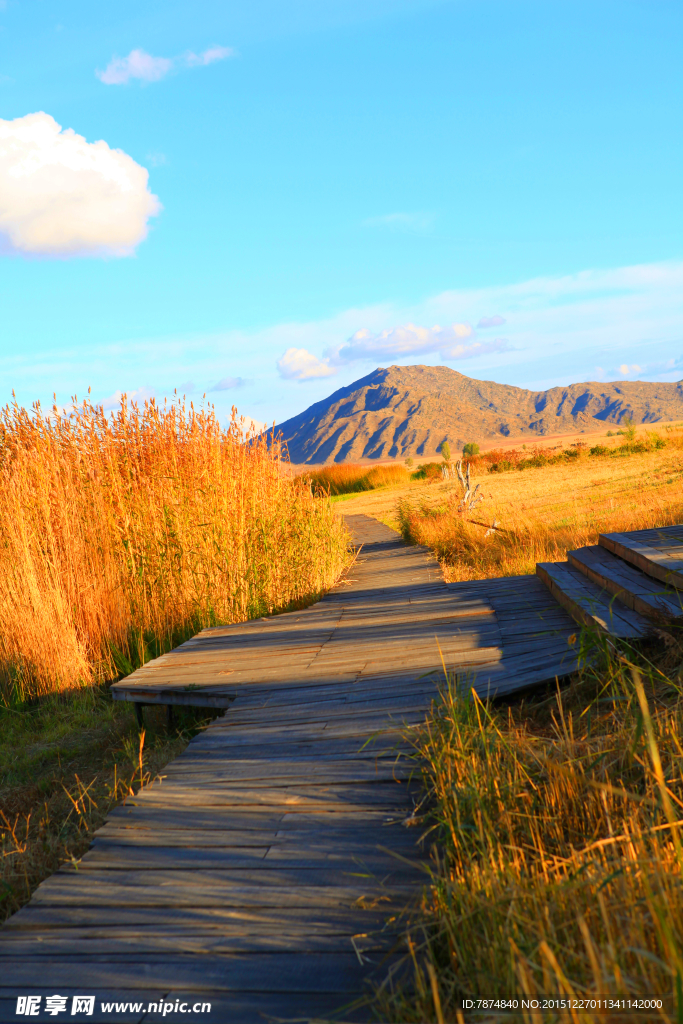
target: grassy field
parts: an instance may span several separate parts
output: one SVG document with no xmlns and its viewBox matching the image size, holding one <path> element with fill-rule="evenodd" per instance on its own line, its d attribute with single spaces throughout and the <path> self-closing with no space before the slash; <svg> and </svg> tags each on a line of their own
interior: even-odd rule
<svg viewBox="0 0 683 1024">
<path fill-rule="evenodd" d="M 410 915 L 409 934 L 414 957 L 414 992 L 387 984 L 378 995 L 379 1018 L 413 1024 L 475 1020 L 541 1022 L 612 1022 L 634 1019 L 682 1024 L 683 1012 L 683 634 L 673 627 L 660 630 L 654 642 L 640 646 L 601 644 L 601 661 L 585 668 L 560 689 L 554 685 L 508 701 L 488 703 L 465 700 L 448 679 L 424 726 L 409 732 L 426 776 L 423 829 L 437 845 L 421 907 Z M 480 483 L 486 500 L 468 515 L 458 508 L 462 491 L 456 481 L 418 482 L 388 492 L 357 495 L 344 509 L 373 515 L 437 552 L 448 580 L 533 573 L 536 561 L 565 559 L 567 549 L 596 542 L 599 532 L 636 529 L 683 522 L 683 430 L 670 427 L 663 446 L 649 443 L 643 432 L 626 451 L 623 437 L 614 438 L 592 457 L 588 448 L 537 465 L 486 472 L 481 462 L 471 484 Z M 461 1013 L 460 999 L 540 999 L 545 997 L 594 1000 L 587 1013 L 565 1008 L 501 1014 L 493 1005 L 487 1018 Z M 615 999 L 662 998 L 662 1011 L 648 1006 L 632 1018 L 594 1001 L 605 996 Z M 577 631 L 579 644 L 597 640 Z M 494 519 L 500 529 L 485 536 Z"/>
<path fill-rule="evenodd" d="M 142 409 L 124 403 L 113 418 L 87 403 L 67 417 L 7 407 L 0 415 L 0 812 L 0 909 L 5 916 L 25 902 L 36 885 L 62 862 L 80 856 L 110 807 L 159 771 L 202 725 L 207 716 L 184 711 L 173 734 L 166 734 L 163 709 L 148 710 L 147 734 L 140 738 L 131 706 L 111 702 L 108 684 L 209 624 L 234 622 L 311 603 L 333 584 L 349 560 L 348 535 L 327 500 L 314 497 L 308 485 L 288 477 L 278 443 L 245 436 L 236 417 L 222 430 L 212 412 L 146 403 Z"/>
<path fill-rule="evenodd" d="M 485 500 L 468 516 L 459 507 L 461 491 L 457 480 L 414 481 L 400 488 L 359 495 L 345 504 L 345 511 L 370 514 L 401 531 L 406 538 L 431 547 L 439 557 L 448 581 L 533 573 L 537 561 L 564 560 L 566 550 L 596 542 L 599 532 L 640 529 L 683 521 L 683 428 L 670 427 L 663 435 L 666 446 L 647 449 L 645 432 L 640 431 L 634 444 L 624 451 L 623 438 L 611 438 L 603 445 L 608 453 L 591 457 L 588 447 L 554 463 L 490 473 L 483 462 L 473 468 L 472 485 L 479 483 Z M 486 535 L 495 519 L 498 531 Z"/>
</svg>

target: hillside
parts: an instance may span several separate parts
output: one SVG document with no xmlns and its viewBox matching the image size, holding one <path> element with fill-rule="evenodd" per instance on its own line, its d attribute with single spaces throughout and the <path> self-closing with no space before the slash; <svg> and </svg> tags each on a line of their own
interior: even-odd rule
<svg viewBox="0 0 683 1024">
<path fill-rule="evenodd" d="M 683 418 L 683 383 L 599 382 L 580 383 L 540 392 L 469 378 L 447 367 L 417 366 L 380 368 L 277 426 L 288 443 L 291 461 L 298 464 L 352 461 L 369 458 L 433 457 L 445 439 L 456 452 L 468 441 L 487 442 L 525 436 L 532 438 L 556 433 L 595 431 L 631 416 L 637 425 Z"/>
</svg>

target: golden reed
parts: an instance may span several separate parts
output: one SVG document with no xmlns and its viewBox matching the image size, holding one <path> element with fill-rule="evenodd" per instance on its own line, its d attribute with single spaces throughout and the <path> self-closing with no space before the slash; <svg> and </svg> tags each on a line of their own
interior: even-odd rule
<svg viewBox="0 0 683 1024">
<path fill-rule="evenodd" d="M 66 416 L 55 407 L 49 416 L 36 404 L 30 413 L 15 403 L 0 412 L 0 692 L 5 699 L 24 699 L 112 678 L 206 625 L 238 621 L 308 601 L 333 583 L 347 560 L 347 535 L 327 503 L 314 498 L 309 487 L 282 472 L 286 454 L 276 438 L 245 434 L 235 409 L 229 427 L 222 429 L 212 409 L 198 411 L 180 402 L 160 406 L 151 399 L 141 407 L 123 398 L 118 412 L 109 414 L 87 401 Z"/>
</svg>

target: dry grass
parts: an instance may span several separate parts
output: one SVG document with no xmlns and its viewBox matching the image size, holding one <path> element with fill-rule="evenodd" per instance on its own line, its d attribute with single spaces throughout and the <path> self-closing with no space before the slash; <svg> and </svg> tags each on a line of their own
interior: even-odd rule
<svg viewBox="0 0 683 1024">
<path fill-rule="evenodd" d="M 131 704 L 111 701 L 105 687 L 89 687 L 74 691 L 53 695 L 19 708 L 0 707 L 0 728 L 3 740 L 0 750 L 0 921 L 26 903 L 37 885 L 66 861 L 76 861 L 89 847 L 93 832 L 101 826 L 110 808 L 140 788 L 140 784 L 156 776 L 166 763 L 178 755 L 207 718 L 206 709 L 176 711 L 177 728 L 169 733 L 165 724 L 165 708 L 146 709 L 146 733 L 140 738 Z"/>
<path fill-rule="evenodd" d="M 410 472 L 401 465 L 381 465 L 374 467 L 350 464 L 339 464 L 325 467 L 320 470 L 302 475 L 300 479 L 309 483 L 314 493 L 335 496 L 373 490 L 380 488 L 405 485 L 410 479 Z"/>
<path fill-rule="evenodd" d="M 347 535 L 326 501 L 316 500 L 304 483 L 285 478 L 279 444 L 253 437 L 246 443 L 234 413 L 231 425 L 223 431 L 211 410 L 199 412 L 180 404 L 161 408 L 151 401 L 141 409 L 124 401 L 117 415 L 109 417 L 87 402 L 69 417 L 8 407 L 0 415 L 0 697 L 9 702 L 94 683 L 124 673 L 204 626 L 241 620 L 312 600 L 335 581 L 347 559 Z"/>
<path fill-rule="evenodd" d="M 394 511 L 385 513 L 386 520 L 399 528 L 407 539 L 429 546 L 437 553 L 449 581 L 521 574 L 534 572 L 536 562 L 563 560 L 568 550 L 597 542 L 598 533 L 652 528 L 683 521 L 683 433 L 671 432 L 664 448 L 647 451 L 630 450 L 613 457 L 592 457 L 585 451 L 555 464 L 493 474 L 473 475 L 473 484 L 480 481 L 486 501 L 468 517 L 458 508 L 460 492 L 455 482 L 437 484 L 421 492 L 414 490 L 394 496 Z M 496 533 L 486 535 L 487 528 L 496 520 L 500 528 Z"/>
<path fill-rule="evenodd" d="M 436 842 L 431 881 L 411 928 L 415 992 L 387 983 L 378 996 L 381 1018 L 405 1022 L 464 1022 L 461 999 L 517 999 L 519 1010 L 504 1016 L 491 1007 L 487 1020 L 542 1022 L 613 1022 L 631 1019 L 616 1008 L 521 1010 L 521 999 L 662 999 L 662 1011 L 646 1007 L 636 1018 L 683 1023 L 683 635 L 674 627 L 660 632 L 655 647 L 631 647 L 581 635 L 601 650 L 600 660 L 582 669 L 569 686 L 486 706 L 465 697 L 467 680 L 449 679 L 423 728 L 412 731 L 417 756 L 425 768 L 429 813 L 424 820 Z M 565 559 L 567 549 L 596 542 L 599 533 L 683 522 L 683 434 L 670 429 L 665 447 L 636 443 L 626 452 L 563 456 L 552 464 L 479 476 L 487 502 L 468 517 L 458 509 L 460 489 L 451 482 L 392 494 L 394 507 L 374 505 L 375 515 L 401 527 L 408 538 L 431 546 L 440 556 L 447 579 L 463 579 L 533 572 L 536 561 Z M 504 529 L 484 536 L 494 517 Z"/>
<path fill-rule="evenodd" d="M 451 679 L 425 727 L 413 733 L 417 754 L 425 765 L 439 855 L 424 900 L 421 923 L 413 926 L 418 996 L 385 990 L 381 997 L 384 1019 L 409 1022 L 456 1021 L 461 997 L 489 999 L 560 997 L 579 999 L 661 997 L 666 1011 L 635 1014 L 642 1020 L 680 1021 L 683 1014 L 683 753 L 683 642 L 671 633 L 657 665 L 627 646 L 619 653 L 605 643 L 601 663 L 580 673 L 569 688 L 505 707 L 467 700 Z M 623 1019 L 616 1011 L 600 1008 L 579 1016 L 571 1011 L 514 1013 L 513 1020 L 606 1022 Z"/>
</svg>

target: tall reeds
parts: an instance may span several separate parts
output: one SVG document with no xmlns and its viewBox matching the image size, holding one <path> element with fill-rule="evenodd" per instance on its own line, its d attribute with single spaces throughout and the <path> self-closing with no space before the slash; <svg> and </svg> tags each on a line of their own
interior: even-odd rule
<svg viewBox="0 0 683 1024">
<path fill-rule="evenodd" d="M 346 561 L 347 536 L 326 502 L 315 499 L 305 484 L 287 478 L 281 470 L 283 453 L 277 439 L 245 435 L 234 409 L 231 424 L 223 430 L 211 409 L 198 411 L 179 402 L 161 407 L 152 400 L 141 408 L 123 399 L 119 411 L 110 415 L 86 401 L 69 415 L 8 405 L 0 414 L 0 692 L 4 699 L 24 699 L 101 680 L 126 671 L 205 625 L 243 620 L 309 600 L 333 584 Z"/>
<path fill-rule="evenodd" d="M 490 1020 L 608 1022 L 622 1019 L 619 1001 L 661 1000 L 661 1008 L 643 1002 L 640 1020 L 671 1022 L 683 1019 L 683 788 L 681 641 L 669 633 L 658 666 L 627 646 L 618 651 L 604 640 L 602 660 L 580 674 L 569 689 L 505 708 L 483 705 L 450 680 L 426 725 L 414 734 L 418 754 L 424 765 L 432 809 L 429 819 L 439 850 L 418 923 L 413 922 L 417 992 L 383 992 L 387 1019 L 416 1022 L 461 1020 L 460 999 L 518 1000 L 516 1013 L 498 1016 L 492 1002 Z M 561 1006 L 543 1008 L 542 998 L 576 1000 Z M 522 998 L 538 1001 L 535 1010 L 522 1011 Z"/>
<path fill-rule="evenodd" d="M 367 466 L 352 464 L 334 464 L 304 475 L 304 479 L 308 480 L 314 493 L 334 496 L 367 491 L 389 486 L 397 486 L 409 483 L 410 475 L 407 469 L 398 464 L 392 465 Z"/>
</svg>

